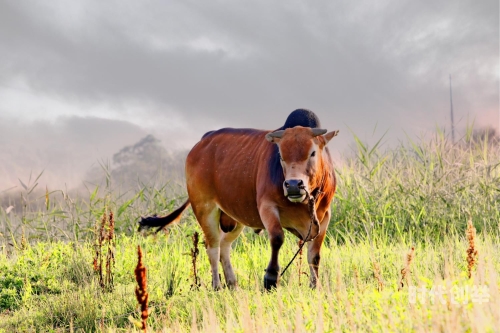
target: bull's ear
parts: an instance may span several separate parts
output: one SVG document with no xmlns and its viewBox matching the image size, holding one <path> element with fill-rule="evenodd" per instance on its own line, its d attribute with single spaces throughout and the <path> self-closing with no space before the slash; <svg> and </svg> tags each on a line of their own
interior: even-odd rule
<svg viewBox="0 0 500 333">
<path fill-rule="evenodd" d="M 334 137 L 338 135 L 339 131 L 340 130 L 335 130 L 337 131 L 333 131 L 325 134 L 322 136 L 324 137 L 326 142 L 325 144 L 329 144 L 327 143 Z"/>
<path fill-rule="evenodd" d="M 279 142 L 279 138 L 280 140 L 283 135 L 284 131 L 285 130 L 280 130 L 268 133 L 267 133 L 265 137 L 267 141 L 274 143 L 275 143 Z"/>
</svg>

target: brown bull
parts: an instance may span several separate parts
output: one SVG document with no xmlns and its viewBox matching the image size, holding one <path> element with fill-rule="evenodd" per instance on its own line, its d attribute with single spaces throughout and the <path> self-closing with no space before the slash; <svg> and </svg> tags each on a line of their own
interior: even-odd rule
<svg viewBox="0 0 500 333">
<path fill-rule="evenodd" d="M 278 253 L 284 241 L 284 228 L 301 239 L 309 242 L 308 247 L 308 261 L 310 268 L 310 287 L 316 287 L 320 257 L 320 251 L 331 216 L 331 203 L 336 187 L 335 176 L 330 156 L 326 145 L 339 131 L 330 132 L 317 128 L 296 126 L 272 132 L 252 129 L 223 129 L 207 133 L 191 150 L 186 159 L 186 177 L 188 200 L 179 208 L 165 217 L 150 217 L 140 220 L 140 228 L 159 227 L 158 230 L 179 219 L 181 214 L 190 204 L 205 236 L 207 250 L 212 272 L 212 287 L 218 290 L 221 286 L 219 275 L 219 261 L 221 262 L 226 282 L 229 287 L 236 286 L 236 278 L 230 260 L 231 245 L 246 225 L 257 230 L 266 228 L 271 244 L 271 258 L 264 277 L 264 285 L 266 289 L 276 287 L 279 276 Z M 319 225 L 313 227 L 307 239 L 308 231 L 312 222 L 307 203 L 308 193 L 316 197 L 315 207 Z M 304 113 L 312 111 L 296 110 Z M 308 125 L 308 121 L 298 122 Z"/>
</svg>

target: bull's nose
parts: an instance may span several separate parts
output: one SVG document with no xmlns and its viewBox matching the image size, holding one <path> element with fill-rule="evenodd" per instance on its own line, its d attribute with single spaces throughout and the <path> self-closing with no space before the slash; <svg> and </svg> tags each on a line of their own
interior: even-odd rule
<svg viewBox="0 0 500 333">
<path fill-rule="evenodd" d="M 303 181 L 299 179 L 289 179 L 284 181 L 284 186 L 287 190 L 289 196 L 292 196 L 301 195 L 301 189 L 303 189 L 304 185 Z"/>
<path fill-rule="evenodd" d="M 293 187 L 299 188 L 303 186 L 303 181 L 299 179 L 289 179 L 284 181 L 284 184 L 286 188 L 295 188 Z"/>
</svg>

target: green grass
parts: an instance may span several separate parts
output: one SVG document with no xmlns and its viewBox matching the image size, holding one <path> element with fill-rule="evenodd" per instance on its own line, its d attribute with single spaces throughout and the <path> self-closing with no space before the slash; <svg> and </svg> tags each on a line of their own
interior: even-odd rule
<svg viewBox="0 0 500 333">
<path fill-rule="evenodd" d="M 237 290 L 212 291 L 208 259 L 202 245 L 197 263 L 201 286 L 194 288 L 190 253 L 193 233 L 200 230 L 191 212 L 185 215 L 180 225 L 172 227 L 169 233 L 147 238 L 135 233 L 138 216 L 171 211 L 183 198 L 178 188 L 168 184 L 140 184 L 135 191 L 122 192 L 107 180 L 103 186 L 89 189 L 87 195 L 71 196 L 66 191 L 36 192 L 36 179 L 24 182 L 21 208 L 8 214 L 0 208 L 0 332 L 25 331 L 31 332 L 98 331 L 125 332 L 138 330 L 134 323 L 139 317 L 134 291 L 135 286 L 134 269 L 137 262 L 136 246 L 141 244 L 148 273 L 148 288 L 151 312 L 148 324 L 156 331 L 176 332 L 195 331 L 225 332 L 324 331 L 496 331 L 500 325 L 500 229 L 500 146 L 484 140 L 475 142 L 468 136 L 458 144 L 450 145 L 439 132 L 432 139 L 409 143 L 384 152 L 378 146 L 368 147 L 358 140 L 356 154 L 343 159 L 337 167 L 338 189 L 333 205 L 333 215 L 322 255 L 318 290 L 309 290 L 306 254 L 296 261 L 282 279 L 277 290 L 270 292 L 263 291 L 263 274 L 271 252 L 266 236 L 247 231 L 234 243 L 232 258 L 239 285 Z M 114 288 L 112 292 L 102 292 L 93 270 L 95 227 L 106 208 L 115 212 L 117 238 L 115 251 Z M 411 303 L 413 290 L 406 286 L 400 290 L 399 283 L 406 256 L 411 246 L 415 246 L 415 257 L 411 265 L 410 285 L 429 289 L 443 287 L 448 293 L 442 302 Z M 476 242 L 480 260 L 470 280 L 467 276 L 465 228 L 470 218 L 478 232 Z M 485 286 L 490 299 L 482 304 L 470 300 L 464 304 L 453 304 L 449 291 L 453 288 L 477 292 L 478 286 Z M 279 255 L 282 268 L 297 250 L 297 239 L 287 232 L 285 245 Z M 374 268 L 379 265 L 383 288 L 374 276 Z"/>
<path fill-rule="evenodd" d="M 331 242 L 323 251 L 320 279 L 322 285 L 316 290 L 309 290 L 306 274 L 299 276 L 299 261 L 285 274 L 277 291 L 265 292 L 262 288 L 263 270 L 266 266 L 270 250 L 265 238 L 251 233 L 244 234 L 234 247 L 233 260 L 240 287 L 234 291 L 226 289 L 218 292 L 211 291 L 208 259 L 202 250 L 198 263 L 202 286 L 193 289 L 190 251 L 191 243 L 181 225 L 168 235 L 148 238 L 122 236 L 118 238 L 116 247 L 115 290 L 109 293 L 101 292 L 91 269 L 93 251 L 90 244 L 76 246 L 72 243 L 40 243 L 0 258 L 0 266 L 8 272 L 7 276 L 19 277 L 19 282 L 8 284 L 2 278 L 3 287 L 15 291 L 12 298 L 1 298 L 11 304 L 11 310 L 0 315 L 0 331 L 54 331 L 58 329 L 88 331 L 120 328 L 129 331 L 136 330 L 129 317 L 139 318 L 133 290 L 135 285 L 133 270 L 136 263 L 136 246 L 141 244 L 148 273 L 148 288 L 152 310 L 148 323 L 156 330 L 179 331 L 199 330 L 204 331 L 348 331 L 354 329 L 382 331 L 433 330 L 494 330 L 500 322 L 499 305 L 500 246 L 498 238 L 478 237 L 479 265 L 471 280 L 467 279 L 466 244 L 464 237 L 449 239 L 439 244 L 417 244 L 412 265 L 411 284 L 415 286 L 446 286 L 448 291 L 454 283 L 459 287 L 487 285 L 490 301 L 484 304 L 472 303 L 453 305 L 448 294 L 444 303 L 409 304 L 408 286 L 399 291 L 400 270 L 404 265 L 404 257 L 409 248 L 401 244 L 372 244 L 364 242 L 340 245 Z M 282 262 L 291 257 L 298 244 L 289 236 L 282 252 Z M 373 276 L 373 261 L 379 263 L 384 286 L 379 292 L 377 280 Z M 307 273 L 307 266 L 303 259 L 300 270 Z"/>
</svg>

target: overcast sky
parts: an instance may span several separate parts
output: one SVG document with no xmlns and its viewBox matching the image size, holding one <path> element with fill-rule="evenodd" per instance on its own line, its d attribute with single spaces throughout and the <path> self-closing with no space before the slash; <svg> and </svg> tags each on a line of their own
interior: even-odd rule
<svg viewBox="0 0 500 333">
<path fill-rule="evenodd" d="M 367 1 L 111 1 L 56 1 L 0 0 L 0 191 L 19 184 L 17 177 L 26 180 L 31 169 L 35 174 L 45 169 L 44 180 L 55 186 L 65 183 L 75 187 L 90 166 L 150 133 L 158 137 L 168 149 L 188 149 L 207 131 L 223 127 L 251 127 L 269 129 L 280 127 L 289 113 L 298 107 L 314 110 L 328 130 L 340 129 L 340 136 L 330 143 L 335 155 L 346 152 L 352 140 L 351 130 L 367 141 L 377 139 L 388 129 L 388 144 L 409 135 L 429 134 L 437 126 L 449 126 L 449 73 L 452 77 L 455 118 L 458 128 L 464 128 L 468 118 L 479 126 L 499 126 L 499 0 L 463 1 L 419 1 L 401 0 Z"/>
</svg>

